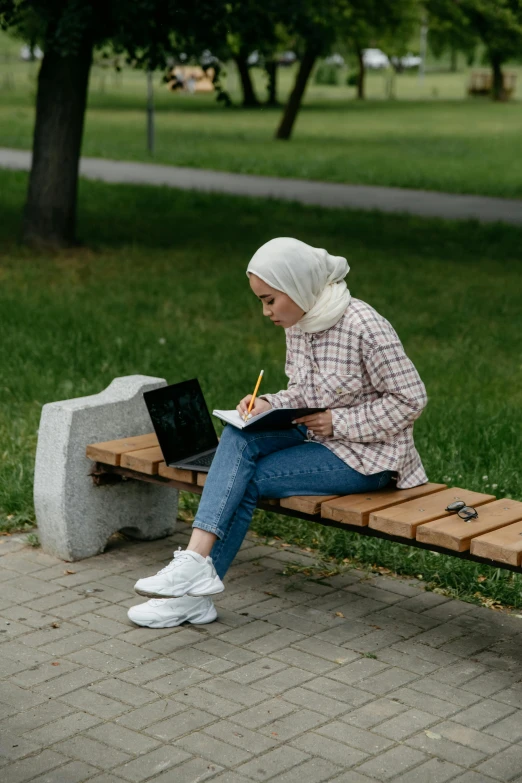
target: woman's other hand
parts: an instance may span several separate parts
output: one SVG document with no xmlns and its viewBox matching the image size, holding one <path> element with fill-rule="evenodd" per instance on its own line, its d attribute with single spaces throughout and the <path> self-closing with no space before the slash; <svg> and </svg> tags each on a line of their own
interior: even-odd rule
<svg viewBox="0 0 522 783">
<path fill-rule="evenodd" d="M 333 427 L 331 410 L 327 410 L 324 412 L 307 415 L 293 420 L 298 424 L 303 424 L 316 435 L 323 437 L 329 437 L 333 435 Z"/>
<path fill-rule="evenodd" d="M 267 401 L 260 398 L 256 398 L 254 405 L 251 411 L 251 416 L 255 416 L 272 408 L 271 404 Z M 249 394 L 240 401 L 240 402 L 236 407 L 236 409 L 242 418 L 246 414 L 249 405 L 252 398 L 252 394 Z"/>
</svg>

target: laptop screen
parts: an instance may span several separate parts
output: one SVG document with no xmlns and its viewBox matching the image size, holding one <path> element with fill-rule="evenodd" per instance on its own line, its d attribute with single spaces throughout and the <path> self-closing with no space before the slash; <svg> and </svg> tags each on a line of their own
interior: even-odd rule
<svg viewBox="0 0 522 783">
<path fill-rule="evenodd" d="M 193 379 L 143 393 L 144 397 L 166 464 L 170 464 L 193 457 L 197 454 L 217 447 L 218 441 L 206 403 L 198 379 Z"/>
</svg>

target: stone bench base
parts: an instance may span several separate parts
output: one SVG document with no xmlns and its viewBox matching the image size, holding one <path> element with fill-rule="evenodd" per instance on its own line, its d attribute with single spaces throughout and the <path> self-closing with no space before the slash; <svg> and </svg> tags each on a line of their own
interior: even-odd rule
<svg viewBox="0 0 522 783">
<path fill-rule="evenodd" d="M 138 539 L 151 540 L 171 535 L 175 529 L 178 506 L 178 492 L 167 487 L 132 481 L 97 487 L 91 477 L 92 462 L 86 457 L 86 445 L 97 441 L 122 438 L 131 435 L 142 435 L 150 432 L 151 424 L 142 393 L 166 385 L 165 379 L 136 375 L 117 378 L 101 393 L 86 397 L 46 404 L 42 409 L 35 466 L 34 498 L 39 537 L 44 551 L 69 561 L 90 557 L 103 551 L 110 536 L 118 530 Z"/>
</svg>

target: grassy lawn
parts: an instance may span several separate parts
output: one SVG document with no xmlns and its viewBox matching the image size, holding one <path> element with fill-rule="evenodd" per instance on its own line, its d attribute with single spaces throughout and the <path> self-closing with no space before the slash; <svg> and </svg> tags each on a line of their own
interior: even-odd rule
<svg viewBox="0 0 522 783">
<path fill-rule="evenodd" d="M 342 72 L 343 86 L 310 86 L 291 141 L 287 143 L 272 140 L 281 115 L 280 109 L 224 109 L 212 95 L 180 96 L 168 92 L 156 75 L 156 149 L 153 162 L 219 170 L 320 180 L 522 198 L 522 68 L 517 68 L 519 76 L 519 100 L 497 105 L 486 99 L 465 99 L 469 70 L 456 73 L 429 73 L 421 83 L 416 74 L 404 74 L 397 78 L 397 101 L 384 100 L 384 76 L 380 73 L 368 74 L 368 102 L 354 101 L 354 89 L 344 84 L 346 73 Z M 138 161 L 151 161 L 146 149 L 145 126 L 145 78 L 143 73 L 125 69 L 120 75 L 95 67 L 92 73 L 83 149 L 83 155 Z M 31 148 L 37 65 L 17 62 L 13 48 L 9 60 L 0 61 L 0 147 Z M 280 98 L 284 100 L 292 84 L 293 69 L 280 69 Z M 238 78 L 233 67 L 229 67 L 225 82 L 234 99 L 239 100 Z M 264 75 L 257 69 L 252 69 L 260 97 L 264 97 Z"/>
<path fill-rule="evenodd" d="M 4 530 L 33 525 L 32 474 L 39 419 L 43 403 L 100 392 L 117 376 L 139 373 L 165 377 L 170 383 L 198 375 L 210 407 L 231 407 L 251 388 L 261 367 L 265 368 L 265 391 L 284 387 L 284 333 L 262 318 L 260 306 L 249 290 L 244 268 L 255 249 L 274 235 L 294 236 L 348 257 L 351 269 L 348 279 L 352 294 L 370 303 L 394 324 L 427 386 L 430 403 L 415 427 L 416 442 L 431 480 L 448 482 L 522 500 L 520 457 L 522 445 L 522 334 L 520 327 L 522 232 L 515 228 L 403 218 L 367 213 L 328 211 L 282 203 L 187 193 L 158 188 L 115 186 L 81 181 L 80 235 L 89 239 L 90 248 L 39 256 L 16 244 L 26 185 L 24 173 L 0 172 L 0 402 L 0 527 Z M 435 587 L 477 600 L 475 594 L 521 607 L 521 579 L 500 571 L 259 512 L 253 525 L 261 535 L 278 536 L 319 550 L 323 558 L 347 559 L 419 576 Z M 186 514 L 193 512 L 195 499 L 184 496 Z"/>
</svg>

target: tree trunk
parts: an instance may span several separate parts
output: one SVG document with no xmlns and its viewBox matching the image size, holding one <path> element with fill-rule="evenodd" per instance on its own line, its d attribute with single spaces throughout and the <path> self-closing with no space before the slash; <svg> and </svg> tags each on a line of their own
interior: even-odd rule
<svg viewBox="0 0 522 783">
<path fill-rule="evenodd" d="M 386 76 L 386 96 L 388 100 L 394 100 L 396 96 L 395 93 L 395 85 L 396 73 L 394 69 L 389 69 Z"/>
<path fill-rule="evenodd" d="M 357 47 L 358 68 L 357 81 L 357 98 L 361 100 L 365 99 L 365 69 L 363 57 L 363 51 Z"/>
<path fill-rule="evenodd" d="M 277 95 L 277 71 L 278 65 L 276 60 L 267 60 L 265 66 L 268 77 L 268 93 L 267 106 L 278 106 Z"/>
<path fill-rule="evenodd" d="M 23 238 L 27 243 L 60 246 L 75 244 L 76 212 L 79 161 L 83 130 L 89 74 L 92 60 L 92 42 L 83 41 L 76 55 L 62 57 L 52 50 L 45 53 L 39 73 L 36 107 L 36 118 L 33 142 L 33 158 L 24 217 Z"/>
<path fill-rule="evenodd" d="M 456 48 L 452 48 L 451 50 L 450 61 L 450 72 L 455 73 L 457 72 L 458 66 L 458 52 Z"/>
<path fill-rule="evenodd" d="M 492 56 L 491 61 L 493 78 L 492 83 L 492 100 L 499 101 L 505 100 L 506 97 L 504 91 L 503 79 L 502 64 L 500 58 L 496 56 Z"/>
<path fill-rule="evenodd" d="M 34 62 L 36 59 L 35 50 L 37 45 L 37 41 L 35 37 L 31 36 L 28 44 L 29 50 L 29 58 L 30 62 Z"/>
<path fill-rule="evenodd" d="M 238 56 L 234 58 L 239 72 L 243 93 L 243 107 L 255 107 L 259 105 L 257 97 L 256 97 L 247 62 L 247 56 L 243 51 Z"/>
<path fill-rule="evenodd" d="M 298 113 L 306 86 L 314 65 L 317 58 L 317 50 L 307 49 L 302 59 L 293 89 L 286 104 L 281 122 L 275 134 L 275 139 L 289 140 L 291 135 L 294 123 Z"/>
</svg>

